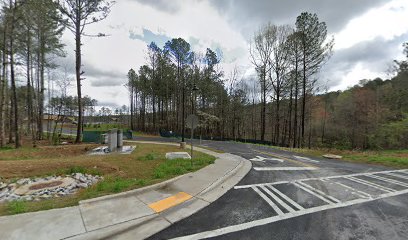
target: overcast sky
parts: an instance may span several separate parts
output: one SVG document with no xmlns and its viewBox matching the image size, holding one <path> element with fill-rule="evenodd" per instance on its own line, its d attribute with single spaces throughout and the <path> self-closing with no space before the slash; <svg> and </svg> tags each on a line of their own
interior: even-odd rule
<svg viewBox="0 0 408 240">
<path fill-rule="evenodd" d="M 227 75 L 236 65 L 244 77 L 252 74 L 248 51 L 248 43 L 255 30 L 267 22 L 293 25 L 297 16 L 304 11 L 316 13 L 322 21 L 327 23 L 329 35 L 333 35 L 335 39 L 334 54 L 320 75 L 320 81 L 326 83 L 331 90 L 345 89 L 363 79 L 371 79 L 377 77 L 387 78 L 386 71 L 393 59 L 402 58 L 402 43 L 408 40 L 408 0 L 402 0 L 250 0 L 116 0 L 109 17 L 102 22 L 89 26 L 87 33 L 105 32 L 111 36 L 104 38 L 84 38 L 83 53 L 83 67 L 86 79 L 83 83 L 83 93 L 97 99 L 100 105 L 115 107 L 128 104 L 127 90 L 124 86 L 127 80 L 126 75 L 130 68 L 137 69 L 146 62 L 147 44 L 154 40 L 161 48 L 168 39 L 182 37 L 191 44 L 194 51 L 204 52 L 207 47 L 223 52 L 222 66 Z M 74 38 L 70 32 L 66 32 L 63 37 L 68 55 L 60 64 L 72 70 L 74 65 Z M 75 84 L 69 91 L 75 95 Z"/>
</svg>

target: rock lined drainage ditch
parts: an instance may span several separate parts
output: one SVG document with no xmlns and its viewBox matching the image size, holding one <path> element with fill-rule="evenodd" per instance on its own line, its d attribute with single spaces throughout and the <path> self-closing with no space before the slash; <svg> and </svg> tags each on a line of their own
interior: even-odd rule
<svg viewBox="0 0 408 240">
<path fill-rule="evenodd" d="M 12 183 L 5 183 L 0 181 L 0 203 L 3 202 L 19 200 L 32 201 L 40 201 L 38 200 L 60 197 L 76 193 L 80 189 L 89 187 L 95 184 L 104 178 L 100 176 L 94 176 L 89 174 L 73 173 L 74 174 L 63 176 L 53 176 L 42 178 L 24 178 Z"/>
</svg>

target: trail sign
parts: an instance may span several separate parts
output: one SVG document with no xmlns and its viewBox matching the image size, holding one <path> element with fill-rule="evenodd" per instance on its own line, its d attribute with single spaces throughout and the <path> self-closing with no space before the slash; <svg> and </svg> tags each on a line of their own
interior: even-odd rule
<svg viewBox="0 0 408 240">
<path fill-rule="evenodd" d="M 190 128 L 191 130 L 191 165 L 193 165 L 193 143 L 194 129 L 198 126 L 199 120 L 197 116 L 193 114 L 190 114 L 187 118 L 186 120 L 187 128 Z"/>
</svg>

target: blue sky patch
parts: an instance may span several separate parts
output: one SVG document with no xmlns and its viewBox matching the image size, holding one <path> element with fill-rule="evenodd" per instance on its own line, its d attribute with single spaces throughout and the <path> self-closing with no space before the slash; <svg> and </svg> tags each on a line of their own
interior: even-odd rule
<svg viewBox="0 0 408 240">
<path fill-rule="evenodd" d="M 164 46 L 167 41 L 171 40 L 172 39 L 163 34 L 156 34 L 151 31 L 147 29 L 143 28 L 143 35 L 137 34 L 132 31 L 129 31 L 129 38 L 132 39 L 137 39 L 143 41 L 147 44 L 150 44 L 151 42 L 155 42 L 157 46 L 158 46 L 161 48 Z"/>
</svg>

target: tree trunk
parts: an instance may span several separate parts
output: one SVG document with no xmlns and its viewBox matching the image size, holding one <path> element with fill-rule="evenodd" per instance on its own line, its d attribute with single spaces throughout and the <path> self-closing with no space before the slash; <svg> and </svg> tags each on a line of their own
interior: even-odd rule
<svg viewBox="0 0 408 240">
<path fill-rule="evenodd" d="M 132 86 L 129 87 L 131 88 L 130 95 L 130 122 L 131 130 L 134 130 L 134 87 Z M 131 84 L 133 84 L 132 82 Z"/>
<path fill-rule="evenodd" d="M 29 35 L 29 31 L 28 29 L 27 38 L 27 53 L 26 60 L 27 64 L 26 68 L 27 80 L 27 106 L 28 126 L 28 131 L 30 131 L 32 136 L 32 143 L 34 147 L 36 144 L 36 139 L 35 130 L 33 124 L 34 121 L 33 106 L 32 88 L 31 83 L 31 39 Z"/>
<path fill-rule="evenodd" d="M 38 58 L 40 70 L 39 68 L 40 74 L 40 89 L 39 98 L 38 115 L 39 113 L 38 119 L 39 117 L 38 128 L 39 140 L 43 139 L 42 138 L 44 129 L 43 129 L 44 109 L 44 102 L 45 96 L 44 98 L 45 86 L 44 74 L 45 58 L 45 52 L 44 54 L 45 48 L 43 40 L 43 38 L 41 35 L 40 41 L 41 44 L 39 57 L 41 58 L 39 60 Z"/>
<path fill-rule="evenodd" d="M 299 89 L 298 82 L 298 61 L 296 56 L 295 65 L 295 91 L 294 98 L 295 96 L 294 107 L 294 121 L 293 130 L 294 128 L 293 136 L 294 134 L 293 143 L 293 148 L 295 148 L 299 145 L 297 145 L 298 135 L 297 136 L 298 131 L 297 126 L 298 128 L 298 121 L 297 123 L 298 117 L 298 87 Z"/>
<path fill-rule="evenodd" d="M 305 125 L 305 119 L 306 101 L 306 54 L 304 51 L 303 56 L 303 74 L 302 91 L 302 95 L 303 93 L 302 100 L 302 105 L 301 130 L 301 141 L 302 147 L 304 144 Z M 303 44 L 305 44 L 304 42 Z"/>
<path fill-rule="evenodd" d="M 9 43 L 10 64 L 10 72 L 12 93 L 13 103 L 14 124 L 15 142 L 15 148 L 17 148 L 21 147 L 20 139 L 20 135 L 18 122 L 19 120 L 18 115 L 18 111 L 17 92 L 15 79 L 14 58 L 14 41 L 13 34 L 10 34 Z M 14 22 L 12 22 L 11 25 L 11 33 L 13 33 L 14 27 Z M 14 12 L 16 7 L 15 5 L 13 12 L 13 21 L 14 19 Z"/>
<path fill-rule="evenodd" d="M 76 74 L 77 90 L 78 117 L 77 126 L 77 130 L 75 143 L 80 143 L 81 141 L 82 129 L 82 103 L 81 82 L 81 29 L 79 16 L 77 16 L 76 29 L 76 35 L 75 39 L 76 45 Z"/>
<path fill-rule="evenodd" d="M 289 109 L 288 126 L 288 140 L 287 145 L 290 146 L 291 146 L 292 136 L 292 108 L 293 90 L 293 80 L 291 80 L 290 91 L 289 106 L 288 111 Z"/>
<path fill-rule="evenodd" d="M 0 81 L 0 133 L 0 147 L 4 147 L 6 143 L 5 134 L 5 101 L 6 91 L 8 87 L 6 79 L 6 50 L 7 44 L 3 44 L 2 55 L 2 77 Z M 6 31 L 7 33 L 6 26 L 4 27 L 3 36 L 3 43 L 6 43 Z"/>
<path fill-rule="evenodd" d="M 267 70 L 263 69 L 263 73 L 262 92 L 263 99 L 262 100 L 261 120 L 261 141 L 263 142 L 265 139 L 265 135 L 266 117 L 266 71 Z"/>
</svg>

